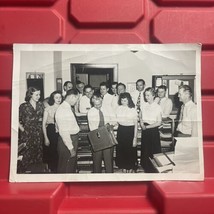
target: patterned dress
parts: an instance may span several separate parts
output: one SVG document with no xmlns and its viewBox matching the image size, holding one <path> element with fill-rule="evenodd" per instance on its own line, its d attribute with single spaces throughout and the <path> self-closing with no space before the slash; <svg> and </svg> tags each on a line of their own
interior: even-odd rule
<svg viewBox="0 0 214 214">
<path fill-rule="evenodd" d="M 42 123 L 43 113 L 44 109 L 43 104 L 38 102 L 36 105 L 36 109 L 34 109 L 30 102 L 26 102 L 22 104 L 21 104 L 19 108 L 19 122 L 24 128 L 24 132 L 19 131 L 19 146 L 21 143 L 25 143 L 26 145 L 23 155 L 23 157 L 22 161 L 18 161 L 18 173 L 24 173 L 35 165 L 42 164 L 42 160 L 43 152 L 42 148 L 43 140 Z M 32 169 L 31 172 L 33 172 Z"/>
</svg>

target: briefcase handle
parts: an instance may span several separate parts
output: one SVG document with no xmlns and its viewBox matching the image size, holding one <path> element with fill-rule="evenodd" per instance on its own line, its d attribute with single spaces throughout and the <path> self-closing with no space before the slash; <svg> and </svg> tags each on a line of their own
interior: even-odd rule
<svg viewBox="0 0 214 214">
<path fill-rule="evenodd" d="M 101 136 L 99 132 L 96 133 L 97 137 L 98 138 L 102 137 Z"/>
</svg>

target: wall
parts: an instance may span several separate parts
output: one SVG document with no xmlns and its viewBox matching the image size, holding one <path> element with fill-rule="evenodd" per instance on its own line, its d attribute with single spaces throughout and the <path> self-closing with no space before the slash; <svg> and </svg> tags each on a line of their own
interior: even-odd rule
<svg viewBox="0 0 214 214">
<path fill-rule="evenodd" d="M 140 78 L 144 79 L 148 88 L 152 83 L 152 75 L 159 74 L 159 75 L 186 74 L 195 74 L 195 66 L 194 53 L 189 51 L 183 52 L 174 51 L 160 52 L 156 52 L 140 51 L 135 53 L 126 51 L 119 51 L 115 52 L 107 51 L 99 51 L 93 52 L 87 51 L 65 51 L 61 52 L 59 51 L 55 52 L 49 51 L 23 51 L 21 54 L 21 61 L 20 65 L 21 73 L 20 91 L 26 91 L 26 72 L 40 72 L 44 73 L 44 79 L 45 97 L 49 96 L 56 88 L 55 79 L 61 77 L 63 82 L 71 79 L 70 63 L 82 63 L 105 64 L 111 64 L 113 63 L 118 64 L 118 82 L 122 82 L 126 84 L 130 82 L 134 82 Z M 20 93 L 20 102 L 24 101 L 25 93 Z"/>
<path fill-rule="evenodd" d="M 20 103 L 24 102 L 25 94 L 27 88 L 26 79 L 26 73 L 29 72 L 40 72 L 44 73 L 44 97 L 46 97 L 50 95 L 50 93 L 54 91 L 55 86 L 54 75 L 54 69 L 53 52 L 41 51 L 33 51 L 35 52 L 27 51 L 22 51 L 21 53 L 20 66 L 20 71 L 21 69 L 20 76 Z"/>
<path fill-rule="evenodd" d="M 70 73 L 70 63 L 84 63 L 103 64 L 114 63 L 118 64 L 118 81 L 126 84 L 129 82 L 135 82 L 137 79 L 142 78 L 146 81 L 146 86 L 151 86 L 152 82 L 152 75 L 158 74 L 161 75 L 173 75 L 178 74 L 195 75 L 195 54 L 190 51 L 183 52 L 172 51 L 151 53 L 146 51 L 142 52 L 143 51 L 135 53 L 129 52 L 120 52 L 116 53 L 108 52 L 99 52 L 91 54 L 90 53 L 80 52 L 74 54 L 71 52 L 62 52 L 63 81 L 71 79 Z"/>
</svg>

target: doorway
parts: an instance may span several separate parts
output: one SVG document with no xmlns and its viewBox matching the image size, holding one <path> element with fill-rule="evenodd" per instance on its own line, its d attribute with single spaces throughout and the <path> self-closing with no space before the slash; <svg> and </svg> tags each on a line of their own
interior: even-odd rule
<svg viewBox="0 0 214 214">
<path fill-rule="evenodd" d="M 27 90 L 30 87 L 34 87 L 40 89 L 40 101 L 43 101 L 44 99 L 44 74 L 42 73 L 33 73 L 27 72 L 26 74 L 27 86 Z"/>
<path fill-rule="evenodd" d="M 76 87 L 76 82 L 80 81 L 81 82 L 85 83 L 86 86 L 88 84 L 91 85 L 95 90 L 98 89 L 101 82 L 106 82 L 109 84 L 110 84 L 114 81 L 118 81 L 118 65 L 116 64 L 71 64 L 71 72 L 72 82 L 75 87 Z"/>
</svg>

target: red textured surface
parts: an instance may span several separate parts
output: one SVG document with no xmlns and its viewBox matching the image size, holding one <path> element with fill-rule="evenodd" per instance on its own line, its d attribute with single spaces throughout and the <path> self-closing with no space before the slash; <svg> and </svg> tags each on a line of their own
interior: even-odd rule
<svg viewBox="0 0 214 214">
<path fill-rule="evenodd" d="M 0 8 L 0 24 L 2 27 L 0 45 L 10 45 L 14 43 L 48 43 L 52 42 L 52 43 L 56 42 L 60 40 L 62 35 L 62 26 L 61 19 L 52 10 L 44 9 L 30 9 L 24 10 L 26 9 L 8 8 Z"/>
<path fill-rule="evenodd" d="M 70 214 L 68 213 L 82 214 L 86 213 L 91 214 L 128 214 L 132 213 L 133 214 L 157 214 L 157 213 L 156 209 L 152 206 L 150 201 L 147 198 L 143 197 L 120 198 L 120 197 L 115 198 L 109 197 L 102 197 L 96 198 L 86 197 L 72 198 L 72 197 L 64 200 L 60 208 L 59 214 Z"/>
<path fill-rule="evenodd" d="M 150 182 L 131 182 L 125 183 L 127 182 L 113 183 L 102 183 L 98 182 L 96 183 L 92 183 L 90 186 L 90 183 L 78 183 L 70 184 L 69 187 L 68 196 L 71 197 L 76 197 L 87 196 L 94 197 L 99 196 L 101 197 L 105 195 L 113 197 L 121 196 L 125 197 L 132 196 L 143 196 L 147 194 L 148 188 Z"/>
<path fill-rule="evenodd" d="M 49 5 L 55 2 L 57 0 L 26 0 L 28 1 L 24 0 L 0 0 L 0 5 L 12 5 L 10 6 L 19 5 Z"/>
<path fill-rule="evenodd" d="M 130 4 L 130 1 L 118 0 L 117 1 L 111 0 L 106 1 L 100 0 L 94 0 L 92 5 L 89 0 L 74 0 L 70 2 L 70 15 L 79 25 L 84 26 L 94 26 L 92 25 L 98 26 L 117 25 L 120 27 L 124 25 L 134 26 L 139 21 L 143 18 L 144 14 L 144 1 L 140 0 L 132 0 L 132 4 Z"/>
<path fill-rule="evenodd" d="M 59 183 L 47 183 L 49 184 L 43 183 L 44 184 L 38 183 L 17 183 L 0 182 L 0 209 L 2 214 L 18 213 L 33 213 L 48 214 L 57 213 L 57 210 L 62 201 L 65 196 L 66 190 L 64 185 Z"/>
<path fill-rule="evenodd" d="M 159 13 L 154 19 L 153 24 L 153 35 L 156 39 L 162 43 L 177 43 L 175 42 L 184 43 L 202 43 L 206 46 L 212 46 L 214 42 L 214 33 L 213 29 L 214 23 L 213 24 L 214 15 L 214 11 L 210 9 L 203 10 L 201 9 L 191 9 L 182 9 L 164 10 Z M 194 22 L 189 23 L 194 19 Z"/>
<path fill-rule="evenodd" d="M 214 52 L 210 51 L 206 51 L 202 53 L 202 68 L 201 68 L 203 72 L 202 73 L 202 91 L 209 94 L 212 94 L 214 89 L 213 84 L 214 65 Z"/>
<path fill-rule="evenodd" d="M 204 159 L 205 173 L 205 177 L 208 178 L 214 179 L 214 170 L 210 170 L 213 168 L 214 158 L 214 142 L 207 142 L 209 143 L 204 143 Z"/>
<path fill-rule="evenodd" d="M 192 213 L 196 214 L 203 213 L 213 213 L 213 208 L 212 204 L 214 199 L 214 179 L 205 179 L 205 182 L 154 182 L 152 187 L 150 193 L 153 196 L 152 201 L 157 204 L 161 213 L 168 214 L 181 214 L 179 213 L 187 214 Z"/>
<path fill-rule="evenodd" d="M 11 108 L 11 99 L 10 99 L 7 97 L 2 97 L 4 98 L 0 98 L 0 102 L 1 116 L 1 123 L 0 134 L 0 138 L 9 138 L 10 136 L 10 131 L 11 129 L 9 123 L 10 125 Z"/>
<path fill-rule="evenodd" d="M 211 111 L 212 113 L 214 106 L 213 97 L 208 96 L 206 97 L 204 96 L 202 103 L 202 111 L 203 121 L 202 125 L 203 123 L 202 129 L 203 127 L 203 133 L 204 137 L 212 138 L 213 134 L 213 118 L 210 114 Z"/>
<path fill-rule="evenodd" d="M 95 0 L 91 1 L 85 0 L 0 0 L 0 108 L 1 112 L 0 145 L 0 214 L 7 214 L 18 213 L 27 214 L 48 213 L 52 214 L 85 213 L 173 213 L 213 213 L 214 179 L 214 172 L 213 168 L 214 138 L 213 124 L 214 118 L 213 110 L 214 106 L 214 86 L 213 82 L 214 60 L 214 0 L 126 0 L 110 1 Z M 204 142 L 205 182 L 146 182 L 114 183 L 69 183 L 65 185 L 60 183 L 8 184 L 10 141 L 10 119 L 12 64 L 12 43 L 19 43 L 121 43 L 172 43 L 184 42 L 192 43 L 198 42 L 203 44 L 202 60 L 202 97 L 203 135 L 206 142 Z"/>
<path fill-rule="evenodd" d="M 13 61 L 12 57 L 12 53 L 8 52 L 0 52 L 0 74 L 2 78 L 0 78 L 0 91 L 11 91 L 12 85 L 12 59 Z"/>
<path fill-rule="evenodd" d="M 1 142 L 0 147 L 0 161 L 1 165 L 0 176 L 0 184 L 1 182 L 1 181 L 5 181 L 8 180 L 9 175 L 9 171 L 10 155 L 10 145 L 9 147 L 8 143 Z"/>
<path fill-rule="evenodd" d="M 208 5 L 206 6 L 210 5 L 209 6 L 214 4 L 214 1 L 212 0 L 203 0 L 205 1 L 199 0 L 157 0 L 155 1 L 161 5 L 165 5 L 178 6 L 185 6 L 183 5 L 190 6 L 188 5 L 192 6 L 196 5 L 203 6 Z"/>
</svg>

